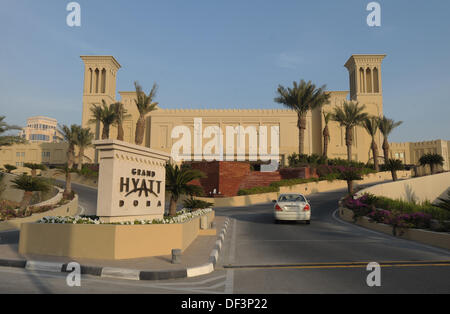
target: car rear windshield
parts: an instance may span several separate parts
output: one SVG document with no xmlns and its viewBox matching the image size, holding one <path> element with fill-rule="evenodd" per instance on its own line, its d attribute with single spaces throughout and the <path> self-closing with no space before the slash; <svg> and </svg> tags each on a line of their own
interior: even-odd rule
<svg viewBox="0 0 450 314">
<path fill-rule="evenodd" d="M 278 201 L 281 202 L 306 202 L 305 198 L 301 195 L 281 195 Z"/>
</svg>

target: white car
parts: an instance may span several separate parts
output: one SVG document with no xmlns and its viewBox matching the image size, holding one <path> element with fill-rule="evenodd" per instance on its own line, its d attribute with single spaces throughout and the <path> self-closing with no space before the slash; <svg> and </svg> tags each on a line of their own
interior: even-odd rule
<svg viewBox="0 0 450 314">
<path fill-rule="evenodd" d="M 274 206 L 274 215 L 276 223 L 283 220 L 286 221 L 305 221 L 306 224 L 310 224 L 311 214 L 311 207 L 304 195 L 300 194 L 280 194 L 277 200 L 273 200 Z"/>
</svg>

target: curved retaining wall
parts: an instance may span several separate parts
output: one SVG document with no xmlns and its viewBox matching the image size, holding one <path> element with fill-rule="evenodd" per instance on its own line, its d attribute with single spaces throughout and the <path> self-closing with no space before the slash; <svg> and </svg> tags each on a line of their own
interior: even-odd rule
<svg viewBox="0 0 450 314">
<path fill-rule="evenodd" d="M 256 204 L 268 203 L 277 198 L 280 193 L 301 193 L 305 195 L 309 195 L 314 193 L 325 192 L 345 188 L 347 188 L 347 182 L 340 180 L 336 180 L 331 182 L 325 181 L 313 182 L 286 187 L 280 187 L 280 192 L 276 192 L 250 195 L 221 198 L 197 198 L 213 203 L 215 207 L 237 207 L 248 206 Z M 365 176 L 363 180 L 356 181 L 355 186 L 365 184 L 385 181 L 392 179 L 390 172 L 381 172 Z M 399 179 L 411 178 L 411 171 L 398 171 L 398 175 Z"/>
<path fill-rule="evenodd" d="M 78 195 L 75 196 L 73 200 L 66 204 L 51 210 L 45 212 L 33 214 L 33 215 L 28 217 L 22 218 L 18 218 L 4 221 L 0 222 L 0 231 L 5 231 L 10 230 L 21 229 L 21 225 L 24 223 L 28 223 L 35 222 L 47 216 L 73 216 L 77 214 L 78 210 Z"/>
<path fill-rule="evenodd" d="M 4 173 L 5 175 L 3 182 L 6 186 L 6 189 L 0 196 L 4 199 L 16 202 L 21 202 L 22 198 L 23 198 L 24 192 L 23 190 L 16 189 L 12 187 L 12 185 L 11 180 L 17 177 L 19 175 L 15 174 Z M 55 195 L 50 198 L 50 199 L 45 201 L 38 204 L 34 204 L 31 206 L 39 206 L 58 203 L 61 198 L 54 202 L 54 198 L 58 196 L 60 189 L 55 186 L 54 185 L 54 189 L 51 194 L 51 195 Z"/>
<path fill-rule="evenodd" d="M 394 199 L 399 199 L 411 202 L 420 202 L 428 201 L 432 202 L 439 198 L 447 198 L 447 192 L 450 186 L 450 172 L 444 173 L 405 180 L 381 184 L 367 188 L 357 193 L 359 195 L 366 193 L 370 193 L 378 196 L 382 196 Z"/>
</svg>

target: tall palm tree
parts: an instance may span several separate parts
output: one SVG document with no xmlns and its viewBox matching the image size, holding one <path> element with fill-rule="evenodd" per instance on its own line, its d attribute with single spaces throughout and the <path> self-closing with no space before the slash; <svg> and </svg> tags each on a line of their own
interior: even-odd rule
<svg viewBox="0 0 450 314">
<path fill-rule="evenodd" d="M 62 136 L 62 140 L 68 143 L 67 157 L 68 167 L 71 168 L 73 167 L 75 156 L 75 146 L 78 142 L 78 138 L 79 130 L 81 126 L 74 124 L 73 124 L 69 127 L 66 125 L 59 126 L 59 131 Z"/>
<path fill-rule="evenodd" d="M 158 103 L 153 101 L 156 95 L 157 90 L 158 86 L 155 82 L 150 92 L 147 96 L 137 81 L 134 83 L 136 91 L 136 96 L 135 103 L 137 108 L 139 112 L 139 117 L 136 125 L 135 142 L 137 145 L 141 145 L 143 141 L 145 132 L 145 119 L 146 115 L 153 111 L 157 109 Z"/>
<path fill-rule="evenodd" d="M 194 185 L 188 183 L 191 181 L 205 177 L 204 173 L 198 170 L 185 167 L 171 164 L 172 163 L 166 163 L 166 191 L 170 192 L 170 199 L 169 216 L 176 216 L 176 208 L 178 200 L 181 195 L 199 195 L 202 191 L 201 187 Z"/>
<path fill-rule="evenodd" d="M 64 166 L 57 168 L 56 172 L 65 176 L 65 188 L 63 193 L 63 197 L 66 199 L 70 199 L 72 195 L 71 180 L 71 173 L 75 171 L 74 169 L 68 166 L 68 164 L 65 164 Z"/>
<path fill-rule="evenodd" d="M 363 122 L 363 126 L 372 138 L 371 147 L 373 154 L 374 163 L 375 171 L 377 172 L 379 171 L 378 152 L 378 147 L 375 140 L 377 131 L 378 131 L 379 125 L 379 118 L 374 116 L 366 118 Z"/>
<path fill-rule="evenodd" d="M 115 112 L 116 114 L 116 119 L 115 123 L 117 126 L 118 131 L 117 136 L 117 140 L 123 141 L 124 140 L 124 136 L 123 123 L 125 119 L 131 117 L 131 115 L 126 113 L 128 112 L 127 111 L 124 106 L 121 102 L 117 102 L 112 104 Z"/>
<path fill-rule="evenodd" d="M 117 119 L 117 115 L 113 104 L 107 105 L 104 99 L 102 99 L 102 105 L 95 105 L 90 108 L 93 118 L 89 120 L 92 123 L 96 123 L 100 122 L 103 126 L 101 139 L 109 139 L 110 126 L 115 123 Z"/>
<path fill-rule="evenodd" d="M 389 145 L 388 138 L 390 134 L 396 127 L 400 126 L 403 122 L 401 121 L 395 122 L 395 121 L 384 116 L 381 118 L 379 118 L 379 128 L 384 138 L 382 147 L 384 155 L 385 164 L 387 165 L 389 162 Z"/>
<path fill-rule="evenodd" d="M 327 159 L 328 145 L 330 141 L 330 134 L 328 124 L 332 117 L 332 113 L 328 112 L 323 112 L 323 114 L 325 126 L 323 130 L 323 142 L 324 140 L 323 155 Z"/>
<path fill-rule="evenodd" d="M 38 177 L 34 177 L 24 174 L 10 181 L 14 184 L 12 186 L 17 189 L 25 191 L 24 192 L 23 198 L 20 205 L 20 210 L 26 210 L 26 209 L 30 203 L 32 198 L 33 192 L 37 191 L 44 192 L 48 191 L 50 188 L 48 181 L 43 178 Z"/>
<path fill-rule="evenodd" d="M 298 116 L 298 120 L 297 124 L 299 131 L 299 154 L 304 154 L 304 140 L 306 125 L 306 119 L 308 111 L 312 110 L 329 102 L 330 94 L 325 91 L 326 85 L 318 88 L 310 81 L 306 82 L 302 79 L 299 83 L 293 81 L 293 87 L 286 88 L 280 85 L 277 90 L 278 96 L 273 100 L 276 102 L 296 111 Z"/>
<path fill-rule="evenodd" d="M 332 115 L 332 119 L 340 124 L 340 126 L 345 128 L 345 135 L 347 150 L 348 161 L 352 160 L 353 129 L 357 126 L 361 124 L 367 117 L 367 113 L 364 113 L 365 105 L 360 106 L 358 102 L 348 101 L 350 102 L 345 101 L 342 107 L 335 107 Z"/>
<path fill-rule="evenodd" d="M 79 149 L 77 170 L 81 170 L 82 168 L 83 160 L 85 149 L 91 146 L 92 144 L 92 140 L 94 139 L 94 135 L 90 130 L 90 128 L 79 128 L 77 136 L 77 145 Z"/>
</svg>

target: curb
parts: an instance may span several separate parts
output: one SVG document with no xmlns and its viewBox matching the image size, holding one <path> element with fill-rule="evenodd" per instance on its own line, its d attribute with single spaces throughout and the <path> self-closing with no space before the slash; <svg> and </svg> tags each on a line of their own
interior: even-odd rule
<svg viewBox="0 0 450 314">
<path fill-rule="evenodd" d="M 214 271 L 219 258 L 219 254 L 223 244 L 229 225 L 230 219 L 227 218 L 221 231 L 209 256 L 208 263 L 199 266 L 173 270 L 168 270 L 148 271 L 142 270 L 107 267 L 80 265 L 81 274 L 97 276 L 105 278 L 110 278 L 130 280 L 161 280 L 174 279 L 189 278 L 208 274 Z M 39 261 L 18 259 L 0 259 L 0 266 L 7 267 L 24 268 L 31 271 L 39 271 L 56 272 L 69 273 L 74 270 L 68 268 L 69 263 L 60 263 Z"/>
</svg>

